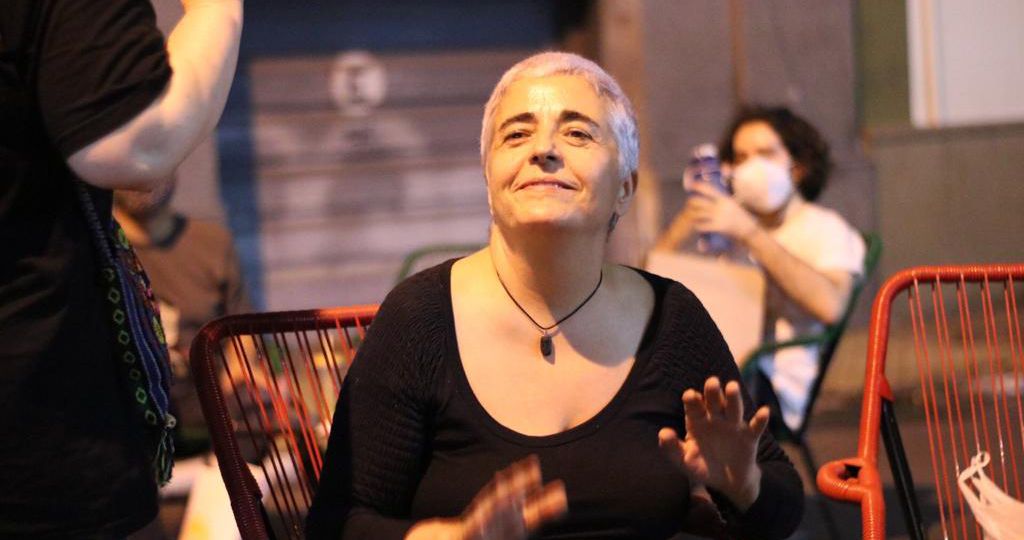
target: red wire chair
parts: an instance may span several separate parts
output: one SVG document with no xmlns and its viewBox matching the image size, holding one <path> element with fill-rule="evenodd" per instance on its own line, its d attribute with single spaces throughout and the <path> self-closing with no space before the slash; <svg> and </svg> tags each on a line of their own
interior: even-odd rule
<svg viewBox="0 0 1024 540">
<path fill-rule="evenodd" d="M 986 473 L 1004 492 L 1020 501 L 1024 479 L 1024 344 L 1017 304 L 1024 278 L 1024 264 L 917 267 L 905 270 L 891 277 L 878 293 L 873 306 L 857 456 L 829 462 L 818 471 L 817 486 L 827 497 L 860 504 L 864 539 L 881 540 L 886 535 L 883 484 L 878 465 L 878 438 L 882 434 L 895 487 L 911 539 L 925 539 L 927 529 L 941 528 L 942 538 L 983 538 L 983 532 L 974 520 L 957 482 L 960 471 L 970 464 L 972 456 L 983 450 L 992 454 Z M 902 418 L 908 413 L 923 418 L 927 431 L 929 469 L 915 462 L 916 475 L 906 457 L 896 420 L 898 407 Z M 897 402 L 886 375 L 887 352 L 895 362 L 915 362 L 918 388 Z M 914 359 L 901 358 L 896 349 L 889 352 L 897 303 L 905 301 L 908 311 L 901 322 L 912 329 Z M 915 488 L 914 477 L 925 480 L 916 486 L 918 494 L 928 492 L 932 521 L 925 524 Z"/>
<path fill-rule="evenodd" d="M 330 309 L 232 315 L 205 324 L 191 345 L 190 361 L 203 412 L 209 426 L 214 450 L 242 539 L 301 538 L 304 519 L 316 490 L 334 407 L 345 374 L 378 307 L 372 305 Z"/>
</svg>

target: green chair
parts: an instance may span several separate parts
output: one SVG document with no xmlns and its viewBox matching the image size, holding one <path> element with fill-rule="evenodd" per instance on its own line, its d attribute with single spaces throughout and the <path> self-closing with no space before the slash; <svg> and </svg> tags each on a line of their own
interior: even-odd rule
<svg viewBox="0 0 1024 540">
<path fill-rule="evenodd" d="M 405 256 L 396 277 L 395 284 L 399 283 L 414 273 L 427 267 L 431 263 L 439 263 L 450 258 L 470 254 L 482 248 L 485 244 L 435 244 L 416 249 Z"/>
<path fill-rule="evenodd" d="M 881 238 L 875 233 L 863 233 L 866 247 L 863 276 L 855 284 L 842 316 L 838 322 L 828 326 L 819 334 L 800 336 L 791 340 L 765 343 L 747 356 L 740 374 L 745 384 L 757 386 L 759 397 L 755 406 L 770 405 L 772 420 L 768 427 L 777 440 L 795 444 L 799 449 L 810 478 L 815 478 L 818 467 L 807 441 L 806 436 L 812 411 L 840 339 L 846 327 L 861 292 L 876 268 L 882 252 Z M 793 430 L 783 421 L 777 398 L 769 382 L 759 371 L 757 359 L 768 354 L 773 354 L 783 349 L 808 345 L 819 345 L 819 371 L 812 383 L 800 426 Z M 839 530 L 825 500 L 819 497 L 823 518 L 832 538 L 840 538 Z"/>
</svg>

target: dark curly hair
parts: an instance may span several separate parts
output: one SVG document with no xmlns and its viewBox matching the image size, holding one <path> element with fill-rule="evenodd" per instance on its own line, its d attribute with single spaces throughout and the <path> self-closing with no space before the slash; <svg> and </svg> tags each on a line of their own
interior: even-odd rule
<svg viewBox="0 0 1024 540">
<path fill-rule="evenodd" d="M 802 169 L 803 175 L 797 183 L 798 190 L 806 200 L 813 201 L 818 197 L 825 187 L 833 165 L 830 156 L 829 145 L 817 130 L 808 122 L 785 107 L 772 107 L 760 105 L 751 105 L 741 108 L 722 137 L 719 147 L 722 160 L 732 163 L 735 158 L 733 139 L 737 131 L 745 124 L 759 121 L 767 123 L 778 134 L 787 150 L 794 160 Z"/>
</svg>

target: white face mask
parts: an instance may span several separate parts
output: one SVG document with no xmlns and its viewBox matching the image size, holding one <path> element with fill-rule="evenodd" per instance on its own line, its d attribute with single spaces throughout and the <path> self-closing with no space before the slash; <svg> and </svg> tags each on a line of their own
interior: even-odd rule
<svg viewBox="0 0 1024 540">
<path fill-rule="evenodd" d="M 960 490 L 968 504 L 976 520 L 983 530 L 985 540 L 1007 540 L 1024 538 L 1024 504 L 1003 492 L 984 472 L 984 467 L 989 463 L 990 455 L 983 451 L 971 459 L 971 464 L 960 473 L 958 479 Z"/>
<path fill-rule="evenodd" d="M 780 164 L 759 156 L 747 159 L 733 170 L 732 187 L 736 199 L 753 212 L 764 215 L 771 214 L 780 209 L 792 196 L 794 189 L 792 178 L 788 169 Z"/>
</svg>

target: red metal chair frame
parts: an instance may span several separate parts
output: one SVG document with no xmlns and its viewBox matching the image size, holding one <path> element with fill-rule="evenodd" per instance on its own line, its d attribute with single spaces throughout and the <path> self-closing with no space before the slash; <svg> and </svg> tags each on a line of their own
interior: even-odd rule
<svg viewBox="0 0 1024 540">
<path fill-rule="evenodd" d="M 275 536 L 258 484 L 242 454 L 237 434 L 241 430 L 253 435 L 258 430 L 276 429 L 290 441 L 287 452 L 292 453 L 290 464 L 296 469 L 296 457 L 312 462 L 312 479 L 304 479 L 304 500 L 296 500 L 295 493 L 277 493 L 272 485 L 271 494 L 278 509 L 286 508 L 292 518 L 286 534 L 293 537 L 301 537 L 301 519 L 309 505 L 308 497 L 314 492 L 322 461 L 308 418 L 319 413 L 329 427 L 328 410 L 332 409 L 341 381 L 359 343 L 351 339 L 351 331 L 361 338 L 376 312 L 378 306 L 356 306 L 341 308 L 234 315 L 215 320 L 204 326 L 191 344 L 190 361 L 202 409 L 210 430 L 214 450 L 231 502 L 237 525 L 243 539 L 267 539 Z M 260 397 L 254 400 L 259 409 L 254 427 L 244 413 L 241 421 L 235 420 L 221 381 L 226 369 L 231 380 L 254 381 L 253 363 L 264 369 L 280 369 L 287 389 L 278 392 L 276 381 L 269 392 L 273 404 L 267 408 Z M 317 352 L 328 355 L 330 388 L 321 388 L 320 376 L 314 375 L 313 358 Z M 243 359 L 247 373 L 233 374 L 224 353 L 226 339 Z M 300 380 L 316 386 L 314 402 L 319 411 L 308 411 Z M 261 336 L 252 352 L 240 350 L 241 336 Z M 268 336 L 279 349 L 273 354 L 260 345 Z M 233 392 L 232 405 L 242 409 L 239 392 Z M 339 359 L 331 342 L 332 335 L 338 336 Z M 295 428 L 290 427 L 292 416 L 298 417 L 301 425 Z M 308 332 L 313 332 L 318 344 L 312 343 Z M 288 343 L 297 343 L 298 350 L 290 350 Z M 282 413 L 286 419 L 282 427 L 280 420 Z M 294 407 L 295 411 L 283 411 L 287 407 Z"/>
<path fill-rule="evenodd" d="M 894 299 L 905 290 L 911 292 L 911 315 L 915 333 L 915 352 L 919 354 L 917 332 L 925 330 L 923 317 L 914 318 L 914 298 L 920 303 L 919 285 L 957 283 L 958 303 L 968 283 L 979 284 L 989 300 L 982 302 L 986 318 L 995 316 L 989 283 L 1000 281 L 1009 284 L 1003 291 L 1009 328 L 1010 359 L 1013 364 L 1015 380 L 1024 368 L 1024 345 L 1021 340 L 1021 328 L 1013 285 L 1024 280 L 1024 264 L 994 264 L 915 267 L 901 271 L 886 281 L 874 300 L 869 337 L 857 456 L 829 462 L 819 469 L 817 479 L 818 488 L 826 495 L 837 500 L 860 504 L 862 514 L 863 538 L 873 540 L 885 539 L 885 504 L 882 481 L 878 466 L 878 441 L 882 435 L 911 538 L 924 538 L 924 531 L 914 490 L 914 486 L 896 424 L 893 409 L 894 396 L 885 372 L 886 358 L 890 332 L 890 315 Z M 931 437 L 934 422 L 937 430 L 947 428 L 940 420 L 932 373 L 920 374 L 924 365 L 918 365 L 923 388 L 926 382 L 934 389 L 929 397 L 924 389 L 925 410 L 929 431 L 929 444 L 937 490 L 941 490 L 939 478 L 946 470 L 938 471 L 934 465 L 937 458 L 948 469 L 944 456 L 938 456 Z M 1023 422 L 1018 392 L 1017 414 L 1018 430 Z M 1012 432 L 1008 408 L 1001 422 Z M 948 335 L 938 337 L 941 345 L 950 346 Z M 946 422 L 950 423 L 948 392 L 947 387 Z M 961 524 L 954 536 L 963 528 L 964 537 L 968 536 L 966 524 Z M 952 493 L 946 491 L 947 503 L 952 506 Z M 941 293 L 932 299 L 942 305 Z M 986 325 L 986 343 L 992 352 Z M 946 325 L 944 306 L 941 325 Z M 969 335 L 971 324 L 968 317 L 967 326 Z M 941 484 L 948 487 L 949 482 L 943 479 Z M 960 314 L 962 327 L 964 314 L 961 309 Z M 973 336 L 970 349 L 973 356 Z M 970 378 L 970 363 L 966 371 Z M 958 401 L 956 411 L 962 410 Z M 999 357 L 998 345 L 994 353 Z M 922 313 L 919 303 L 917 313 Z"/>
</svg>

